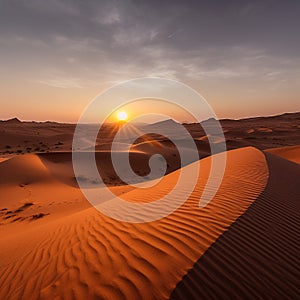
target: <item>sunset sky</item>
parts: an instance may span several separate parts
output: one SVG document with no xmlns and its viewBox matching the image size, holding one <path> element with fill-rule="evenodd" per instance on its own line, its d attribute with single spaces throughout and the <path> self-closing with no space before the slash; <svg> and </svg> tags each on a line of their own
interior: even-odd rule
<svg viewBox="0 0 300 300">
<path fill-rule="evenodd" d="M 0 92 L 1 110 L 0 119 L 15 117 L 25 120 L 52 120 L 70 122 L 76 122 L 85 106 L 104 89 L 120 81 L 146 76 L 156 76 L 178 80 L 196 89 L 211 104 L 219 118 L 238 118 L 248 116 L 267 115 L 300 110 L 300 40 L 299 36 L 300 20 L 300 1 L 295 0 L 277 1 L 265 0 L 251 1 L 238 0 L 218 1 L 106 1 L 52 0 L 48 1 L 32 0 L 0 0 L 0 63 L 1 69 Z"/>
</svg>

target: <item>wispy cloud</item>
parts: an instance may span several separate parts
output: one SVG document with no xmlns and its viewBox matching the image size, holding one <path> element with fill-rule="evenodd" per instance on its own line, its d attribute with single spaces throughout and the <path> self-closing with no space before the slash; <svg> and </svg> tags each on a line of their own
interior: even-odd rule
<svg viewBox="0 0 300 300">
<path fill-rule="evenodd" d="M 64 88 L 62 89 L 69 88 L 82 88 L 82 86 L 77 82 L 79 81 L 74 79 L 60 78 L 53 78 L 51 79 L 37 80 L 34 82 L 41 84 L 56 88 Z"/>
</svg>

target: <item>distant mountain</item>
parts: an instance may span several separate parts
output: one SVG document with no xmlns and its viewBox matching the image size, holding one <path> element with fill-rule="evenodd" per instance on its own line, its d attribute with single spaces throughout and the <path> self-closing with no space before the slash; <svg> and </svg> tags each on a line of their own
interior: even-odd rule
<svg viewBox="0 0 300 300">
<path fill-rule="evenodd" d="M 279 115 L 263 116 L 252 117 L 237 119 L 219 119 L 219 120 L 222 124 L 231 123 L 243 122 L 264 121 L 273 121 L 277 119 L 280 120 L 290 120 L 288 121 L 295 120 L 300 120 L 300 112 L 295 112 L 291 113 L 284 113 Z M 147 125 L 147 128 L 151 127 L 150 128 L 169 127 L 175 126 L 179 124 L 172 119 L 168 119 L 163 121 Z M 210 124 L 214 124 L 217 120 L 214 118 L 210 118 L 199 122 L 206 125 Z M 187 124 L 193 124 L 191 123 L 184 123 Z"/>
<path fill-rule="evenodd" d="M 246 122 L 265 121 L 270 121 L 274 122 L 274 120 L 292 121 L 293 120 L 300 120 L 300 112 L 295 112 L 291 113 L 284 113 L 279 115 L 263 116 L 252 117 L 237 119 L 228 119 L 230 118 L 222 119 L 217 120 L 222 124 L 228 124 L 241 122 L 248 123 Z M 206 125 L 211 123 L 212 124 L 216 121 L 218 121 L 214 118 L 210 118 L 200 122 L 201 123 Z M 187 125 L 192 124 L 194 123 L 185 123 Z M 156 123 L 154 124 L 158 124 L 160 123 Z"/>
<path fill-rule="evenodd" d="M 23 122 L 21 121 L 17 118 L 16 117 L 11 119 L 0 121 L 1 122 L 3 122 L 11 124 L 19 124 Z"/>
<path fill-rule="evenodd" d="M 245 122 L 262 121 L 269 121 L 267 120 L 273 121 L 277 119 L 288 120 L 294 120 L 292 119 L 299 120 L 300 118 L 300 112 L 295 112 L 291 113 L 284 113 L 279 115 L 263 116 L 252 117 L 237 119 L 220 119 L 220 121 L 224 123 L 227 122 L 236 122 L 241 121 Z"/>
<path fill-rule="evenodd" d="M 174 139 L 185 138 L 183 137 L 188 136 L 188 132 L 184 131 L 184 127 L 179 123 L 175 121 L 172 119 L 168 119 L 163 121 L 162 121 L 142 127 L 141 129 L 142 133 L 144 131 L 146 134 L 151 133 L 164 135 Z"/>
<path fill-rule="evenodd" d="M 252 117 L 237 119 L 231 119 L 227 118 L 218 120 L 223 124 L 230 123 L 234 123 L 242 121 L 242 122 L 265 121 L 269 121 L 267 120 L 273 121 L 277 119 L 280 120 L 290 121 L 295 120 L 300 120 L 300 112 L 294 112 L 290 113 L 284 113 L 279 115 L 263 116 Z M 133 122 L 134 125 L 138 127 L 150 129 L 148 128 L 157 128 L 161 127 L 168 128 L 173 128 L 179 124 L 181 124 L 171 119 L 160 121 L 155 123 L 149 124 L 141 122 Z M 16 124 L 25 123 L 56 125 L 77 125 L 70 123 L 63 123 L 52 121 L 24 121 L 24 122 L 20 120 L 16 117 L 6 120 L 0 120 L 0 123 Z M 211 118 L 206 120 L 201 121 L 201 123 L 214 123 L 217 119 Z M 86 125 L 98 125 L 96 124 L 92 124 L 90 123 Z M 108 125 L 115 125 L 112 123 L 108 123 Z M 193 123 L 183 123 L 187 125 Z"/>
<path fill-rule="evenodd" d="M 169 119 L 165 120 L 158 122 L 147 125 L 146 124 L 147 128 L 151 128 L 168 127 L 173 127 L 179 124 L 179 123 L 175 121 L 172 119 Z"/>
</svg>

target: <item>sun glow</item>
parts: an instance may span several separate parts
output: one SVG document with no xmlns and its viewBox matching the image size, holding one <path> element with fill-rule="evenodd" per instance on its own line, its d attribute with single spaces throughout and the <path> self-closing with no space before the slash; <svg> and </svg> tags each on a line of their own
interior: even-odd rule
<svg viewBox="0 0 300 300">
<path fill-rule="evenodd" d="M 128 118 L 128 116 L 126 112 L 124 111 L 119 111 L 117 114 L 117 119 L 120 121 L 126 121 Z"/>
</svg>

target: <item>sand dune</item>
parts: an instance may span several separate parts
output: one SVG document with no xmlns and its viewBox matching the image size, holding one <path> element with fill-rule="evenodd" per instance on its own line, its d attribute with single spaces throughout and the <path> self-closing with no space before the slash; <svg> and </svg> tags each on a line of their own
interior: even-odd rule
<svg viewBox="0 0 300 300">
<path fill-rule="evenodd" d="M 198 202 L 208 176 L 210 167 L 210 158 L 201 160 L 201 176 L 195 190 L 181 208 L 163 220 L 141 224 L 132 224 L 116 221 L 101 214 L 93 208 L 89 208 L 78 189 L 56 180 L 54 176 L 47 177 L 50 172 L 41 174 L 49 182 L 35 182 L 25 187 L 34 195 L 40 195 L 45 183 L 51 195 L 46 195 L 46 202 L 40 203 L 40 209 L 45 210 L 50 196 L 53 200 L 53 209 L 48 216 L 34 221 L 25 220 L 8 223 L 0 227 L 2 238 L 0 242 L 0 298 L 5 299 L 147 299 L 168 299 L 176 285 L 194 264 L 210 247 L 249 207 L 257 199 L 264 189 L 268 179 L 268 168 L 263 153 L 253 148 L 245 148 L 229 152 L 225 176 L 220 189 L 214 199 L 203 209 L 198 209 Z M 136 200 L 148 198 L 152 200 L 152 194 L 134 190 L 123 195 L 133 195 Z M 179 170 L 164 177 L 164 186 L 173 185 L 178 176 Z M 11 185 L 7 180 L 2 184 L 8 189 L 19 182 L 12 178 Z M 14 172 L 18 164 L 12 160 L 9 171 Z M 6 199 L 5 206 L 10 209 L 10 199 Z M 77 210 L 69 208 L 77 201 Z M 154 186 L 153 193 L 158 193 Z M 61 208 L 61 213 L 54 213 Z M 33 200 L 29 195 L 28 200 Z"/>
<path fill-rule="evenodd" d="M 1 176 L 0 183 L 3 184 L 5 183 L 10 184 L 17 184 L 37 182 L 45 181 L 49 181 L 51 177 L 47 168 L 43 164 L 37 155 L 33 154 L 29 154 L 24 156 L 16 156 L 10 159 L 3 161 L 0 165 L 0 172 Z"/>
<path fill-rule="evenodd" d="M 156 146 L 151 149 L 146 149 L 149 151 L 135 149 L 131 149 L 129 158 L 131 166 L 135 173 L 141 176 L 145 176 L 150 173 L 149 159 L 154 153 L 161 154 L 165 157 L 167 164 L 167 168 L 166 173 L 169 173 L 180 168 L 180 157 L 176 149 L 170 151 L 168 147 L 159 147 Z M 36 154 L 52 175 L 57 179 L 72 186 L 77 186 L 77 184 L 73 170 L 72 159 L 72 152 L 59 152 L 55 153 L 42 153 Z M 111 151 L 102 150 L 104 151 L 97 151 L 95 154 L 96 161 L 98 169 L 105 183 L 110 186 L 124 185 L 123 181 L 119 178 L 113 166 L 111 158 Z M 120 157 L 126 158 L 126 152 L 120 151 L 116 151 L 116 154 Z M 85 159 L 84 152 L 81 159 Z"/>
<path fill-rule="evenodd" d="M 8 157 L 0 157 L 0 163 L 10 158 Z"/>
<path fill-rule="evenodd" d="M 266 151 L 272 154 L 282 157 L 286 159 L 294 162 L 300 164 L 300 146 L 289 146 L 287 147 L 282 147 L 278 148 L 268 149 Z"/>
<path fill-rule="evenodd" d="M 300 214 L 300 193 L 299 189 L 300 181 L 300 169 L 297 165 L 274 156 L 267 154 L 267 161 L 269 168 L 269 179 L 265 189 L 245 213 L 225 232 L 216 240 L 177 286 L 173 292 L 171 299 L 297 299 L 300 294 L 299 280 L 300 276 L 300 258 L 299 254 L 300 244 L 300 226 L 299 222 Z"/>
</svg>

